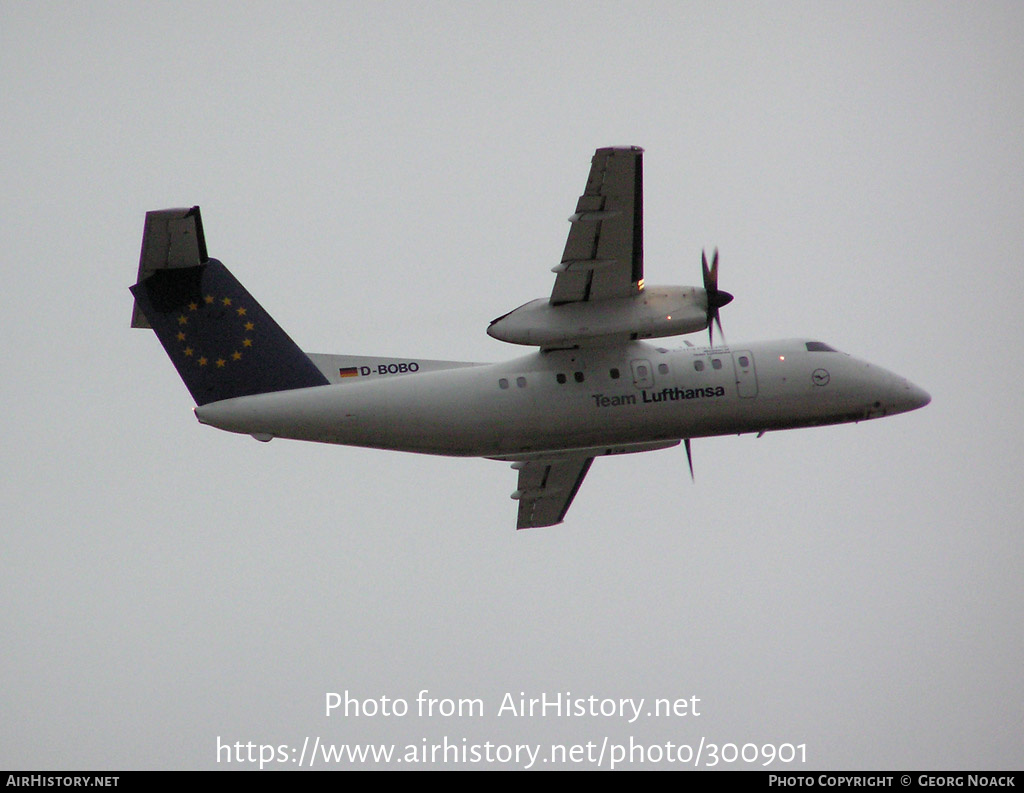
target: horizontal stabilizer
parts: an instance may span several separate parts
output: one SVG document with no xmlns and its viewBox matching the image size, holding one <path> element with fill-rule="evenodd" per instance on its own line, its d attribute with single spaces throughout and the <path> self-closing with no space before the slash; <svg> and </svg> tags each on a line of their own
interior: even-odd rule
<svg viewBox="0 0 1024 793">
<path fill-rule="evenodd" d="M 140 283 L 160 269 L 194 267 L 208 260 L 199 206 L 190 208 L 165 209 L 147 212 L 145 222 L 138 274 L 136 283 Z M 147 328 L 151 326 L 136 301 L 133 310 L 131 326 L 137 328 Z"/>
</svg>

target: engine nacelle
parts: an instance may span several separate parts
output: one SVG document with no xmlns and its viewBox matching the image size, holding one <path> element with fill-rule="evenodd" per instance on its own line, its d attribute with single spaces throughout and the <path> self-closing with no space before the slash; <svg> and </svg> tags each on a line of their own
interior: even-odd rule
<svg viewBox="0 0 1024 793">
<path fill-rule="evenodd" d="M 534 300 L 492 321 L 486 332 L 494 338 L 515 344 L 548 346 L 571 345 L 583 340 L 605 338 L 613 340 L 617 338 L 640 339 L 672 336 L 700 331 L 708 326 L 707 293 L 701 288 L 672 286 L 665 287 L 649 286 L 633 296 L 590 302 L 577 302 L 553 305 L 545 298 Z"/>
</svg>

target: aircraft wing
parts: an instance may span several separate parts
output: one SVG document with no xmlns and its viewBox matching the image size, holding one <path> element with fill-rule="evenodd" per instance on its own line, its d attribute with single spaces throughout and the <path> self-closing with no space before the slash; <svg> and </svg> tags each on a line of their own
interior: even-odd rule
<svg viewBox="0 0 1024 793">
<path fill-rule="evenodd" d="M 593 456 L 571 456 L 557 458 L 532 460 L 515 463 L 514 467 L 519 470 L 518 489 L 516 495 L 519 501 L 517 529 L 541 527 L 561 523 L 593 461 Z"/>
<path fill-rule="evenodd" d="M 576 211 L 570 218 L 571 226 L 561 263 L 554 268 L 557 275 L 550 300 L 552 305 L 627 297 L 643 289 L 643 218 L 642 147 L 612 147 L 598 149 L 594 156 L 584 192 L 578 200 Z"/>
</svg>

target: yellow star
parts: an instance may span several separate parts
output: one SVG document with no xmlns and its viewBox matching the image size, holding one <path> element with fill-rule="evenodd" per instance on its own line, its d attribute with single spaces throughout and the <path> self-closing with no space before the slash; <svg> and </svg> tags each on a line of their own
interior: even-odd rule
<svg viewBox="0 0 1024 793">
<path fill-rule="evenodd" d="M 178 319 L 179 325 L 183 325 L 187 324 L 188 320 L 187 316 L 181 315 Z"/>
<path fill-rule="evenodd" d="M 222 368 L 226 365 L 226 360 L 222 358 L 218 359 L 215 363 L 218 368 Z"/>
<path fill-rule="evenodd" d="M 206 304 L 213 304 L 215 299 L 212 295 L 208 295 L 204 297 L 204 300 Z"/>
<path fill-rule="evenodd" d="M 246 347 L 251 347 L 252 343 L 251 339 L 247 338 L 243 340 L 243 345 Z"/>
<path fill-rule="evenodd" d="M 190 347 L 186 347 L 183 352 L 185 356 L 190 357 L 193 355 L 194 350 Z"/>
<path fill-rule="evenodd" d="M 190 311 L 197 311 L 198 309 L 198 304 L 194 301 L 193 301 L 189 303 L 188 307 Z"/>
<path fill-rule="evenodd" d="M 184 341 L 186 337 L 186 333 L 178 331 L 180 332 L 177 335 L 177 340 L 182 341 Z"/>
<path fill-rule="evenodd" d="M 206 366 L 208 362 L 208 359 L 204 356 L 199 358 L 199 365 L 202 366 Z"/>
<path fill-rule="evenodd" d="M 254 323 L 250 322 L 246 322 L 244 327 L 246 331 L 252 331 L 254 328 Z"/>
<path fill-rule="evenodd" d="M 224 306 L 230 306 L 231 304 L 231 299 L 228 297 L 222 298 L 222 302 Z"/>
<path fill-rule="evenodd" d="M 244 316 L 246 313 L 246 309 L 243 307 L 239 307 L 237 310 L 237 314 L 240 316 Z"/>
<path fill-rule="evenodd" d="M 242 356 L 240 352 L 236 351 L 234 351 L 231 356 L 233 360 L 240 360 Z"/>
</svg>

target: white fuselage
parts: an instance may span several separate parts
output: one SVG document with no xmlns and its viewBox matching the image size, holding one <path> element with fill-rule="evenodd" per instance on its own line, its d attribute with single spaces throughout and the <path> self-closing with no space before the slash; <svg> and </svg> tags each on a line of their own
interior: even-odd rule
<svg viewBox="0 0 1024 793">
<path fill-rule="evenodd" d="M 338 382 L 329 385 L 233 398 L 195 408 L 199 422 L 230 431 L 251 434 L 262 440 L 277 437 L 442 455 L 510 458 L 542 452 L 653 443 L 706 436 L 755 432 L 857 421 L 912 410 L 929 402 L 928 394 L 899 376 L 841 352 L 808 350 L 809 342 L 797 339 L 708 348 L 690 347 L 670 350 L 647 343 L 536 352 L 510 361 Z"/>
</svg>

